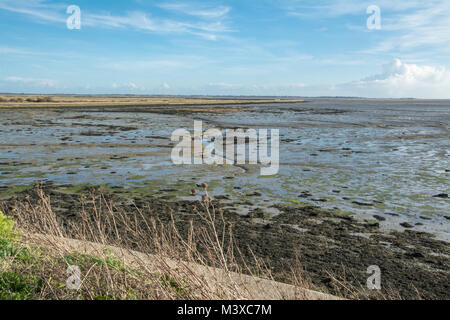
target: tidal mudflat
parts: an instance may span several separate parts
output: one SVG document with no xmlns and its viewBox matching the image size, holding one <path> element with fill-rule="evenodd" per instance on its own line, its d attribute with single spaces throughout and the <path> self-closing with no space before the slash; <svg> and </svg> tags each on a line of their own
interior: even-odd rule
<svg viewBox="0 0 450 320">
<path fill-rule="evenodd" d="M 325 269 L 338 273 L 343 264 L 363 280 L 367 266 L 375 264 L 383 267 L 392 286 L 413 293 L 408 278 L 429 297 L 448 297 L 449 272 L 450 210 L 449 188 L 450 182 L 450 101 L 331 99 L 312 99 L 302 103 L 230 105 L 185 107 L 168 106 L 102 107 L 54 109 L 0 109 L 0 198 L 5 199 L 24 193 L 37 182 L 44 181 L 55 199 L 59 199 L 60 214 L 67 214 L 75 203 L 75 196 L 93 186 L 101 186 L 108 194 L 180 209 L 197 200 L 189 191 L 205 181 L 211 194 L 234 222 L 240 242 L 253 244 L 258 255 L 276 261 L 291 259 L 293 250 L 298 249 L 307 270 L 317 276 L 315 281 L 333 291 Z M 262 178 L 258 166 L 245 165 L 233 166 L 176 166 L 171 161 L 171 133 L 178 128 L 193 128 L 193 120 L 200 120 L 210 128 L 263 128 L 280 130 L 280 170 L 278 175 Z"/>
</svg>

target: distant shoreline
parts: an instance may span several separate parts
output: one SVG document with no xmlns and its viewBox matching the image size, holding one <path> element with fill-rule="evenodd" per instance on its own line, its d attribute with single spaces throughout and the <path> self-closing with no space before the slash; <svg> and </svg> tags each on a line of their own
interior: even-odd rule
<svg viewBox="0 0 450 320">
<path fill-rule="evenodd" d="M 164 97 L 113 96 L 63 96 L 41 95 L 0 95 L 0 109 L 55 109 L 78 108 L 89 108 L 106 107 L 110 108 L 119 107 L 158 107 L 171 106 L 184 107 L 201 106 L 224 105 L 249 105 L 273 103 L 301 103 L 306 101 L 302 99 L 260 99 L 200 98 Z"/>
</svg>

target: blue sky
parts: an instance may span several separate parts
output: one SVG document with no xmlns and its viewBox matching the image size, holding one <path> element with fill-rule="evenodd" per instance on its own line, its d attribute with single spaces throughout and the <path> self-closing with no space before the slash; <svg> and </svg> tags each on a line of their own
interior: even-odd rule
<svg viewBox="0 0 450 320">
<path fill-rule="evenodd" d="M 450 98 L 450 0 L 419 1 L 415 0 L 331 0 L 327 1 L 299 0 L 150 1 L 144 0 L 120 1 L 69 0 L 72 2 L 43 0 L 0 0 L 0 92 L 55 93 L 68 93 L 256 95 L 343 96 L 387 97 Z M 81 30 L 68 30 L 66 22 L 70 15 L 65 12 L 70 4 L 81 8 Z M 372 30 L 367 27 L 367 19 L 371 16 L 366 10 L 371 5 L 379 6 L 381 15 L 381 30 Z"/>
</svg>

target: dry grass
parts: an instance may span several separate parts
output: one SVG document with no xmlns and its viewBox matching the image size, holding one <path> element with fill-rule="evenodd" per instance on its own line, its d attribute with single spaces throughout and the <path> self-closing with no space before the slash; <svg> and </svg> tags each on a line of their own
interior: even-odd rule
<svg viewBox="0 0 450 320">
<path fill-rule="evenodd" d="M 389 286 L 385 283 L 383 283 L 383 290 L 370 290 L 362 284 L 358 285 L 355 285 L 357 276 L 348 271 L 343 265 L 341 271 L 333 274 L 329 272 L 326 272 L 330 278 L 334 293 L 341 297 L 351 300 L 404 300 L 404 298 L 397 289 Z M 415 292 L 415 296 L 414 300 L 422 300 L 422 296 L 416 288 Z"/>
<path fill-rule="evenodd" d="M 53 107 L 57 108 L 62 107 L 94 107 L 117 106 L 170 106 L 191 105 L 189 106 L 204 105 L 245 104 L 303 102 L 303 100 L 295 99 L 227 99 L 201 98 L 167 97 L 150 97 L 128 96 L 53 96 L 31 95 L 5 95 L 0 97 L 0 107 Z"/>
<path fill-rule="evenodd" d="M 195 210 L 202 222 L 200 226 L 190 221 L 188 234 L 182 235 L 172 219 L 170 224 L 163 223 L 153 216 L 136 208 L 138 214 L 130 214 L 117 207 L 102 194 L 92 194 L 84 200 L 84 205 L 78 214 L 80 218 L 73 221 L 64 220 L 52 211 L 50 198 L 37 186 L 36 191 L 38 198 L 37 204 L 33 201 L 17 202 L 9 213 L 16 222 L 16 229 L 22 233 L 20 241 L 14 241 L 15 251 L 0 260 L 0 291 L 9 290 L 9 298 L 29 299 L 220 299 L 326 299 L 331 297 L 306 290 L 310 283 L 303 275 L 300 262 L 292 267 L 292 285 L 285 285 L 274 282 L 271 275 L 270 268 L 256 259 L 250 263 L 242 256 L 233 237 L 232 225 L 225 220 L 221 210 L 215 208 L 204 185 L 203 195 Z M 71 264 L 81 268 L 81 290 L 70 290 L 66 288 L 67 269 Z M 12 288 L 23 288 L 16 294 Z"/>
</svg>

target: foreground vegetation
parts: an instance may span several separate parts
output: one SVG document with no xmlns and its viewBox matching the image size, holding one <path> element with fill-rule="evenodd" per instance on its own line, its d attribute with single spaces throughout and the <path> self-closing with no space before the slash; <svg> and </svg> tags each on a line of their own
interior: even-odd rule
<svg viewBox="0 0 450 320">
<path fill-rule="evenodd" d="M 19 202 L 12 208 L 13 218 L 0 213 L 0 299 L 14 300 L 37 299 L 98 299 L 102 300 L 155 299 L 244 299 L 261 296 L 261 288 L 256 288 L 252 280 L 255 275 L 271 280 L 269 267 L 261 265 L 257 268 L 250 268 L 237 264 L 239 252 L 235 247 L 230 224 L 226 223 L 221 212 L 215 209 L 206 193 L 199 203 L 198 213 L 204 221 L 204 228 L 195 230 L 192 226 L 188 238 L 181 236 L 175 226 L 162 225 L 157 219 L 148 219 L 148 224 L 138 226 L 133 217 L 119 211 L 101 195 L 92 195 L 93 210 L 82 212 L 82 220 L 71 225 L 63 224 L 52 210 L 49 198 L 37 187 L 40 200 L 36 207 L 26 202 Z M 289 290 L 290 298 L 314 298 L 309 291 L 296 291 L 293 286 L 284 286 L 267 280 L 264 285 L 269 297 L 281 299 Z M 80 272 L 79 285 L 74 291 L 70 284 L 76 284 L 73 267 L 78 267 Z M 296 286 L 304 288 L 308 285 L 297 271 Z M 131 245 L 137 250 L 123 250 Z M 218 232 L 219 224 L 223 230 Z"/>
<path fill-rule="evenodd" d="M 172 212 L 150 214 L 151 208 L 147 212 L 136 208 L 137 215 L 124 211 L 100 192 L 81 195 L 82 207 L 75 220 L 65 220 L 52 210 L 51 200 L 40 187 L 36 185 L 37 202 L 31 199 L 14 201 L 14 205 L 0 205 L 9 216 L 0 213 L 0 299 L 47 299 L 51 300 L 70 299 L 92 300 L 217 299 L 335 299 L 335 297 L 319 292 L 312 285 L 299 261 L 287 267 L 286 272 L 290 275 L 286 285 L 273 281 L 272 267 L 254 256 L 252 261 L 242 255 L 239 244 L 233 238 L 233 225 L 225 220 L 223 212 L 215 207 L 204 185 L 200 191 L 198 203 L 193 205 L 194 212 L 201 221 L 200 225 L 190 221 L 187 233 L 182 233 L 176 226 Z M 368 292 L 366 287 L 355 288 L 346 281 L 330 275 L 338 287 L 342 297 L 353 299 L 401 299 L 396 292 L 385 293 Z M 169 214 L 173 219 L 168 223 L 158 219 L 158 214 Z M 73 277 L 77 274 L 74 267 L 79 269 L 79 277 Z"/>
</svg>

